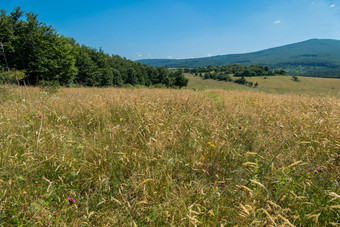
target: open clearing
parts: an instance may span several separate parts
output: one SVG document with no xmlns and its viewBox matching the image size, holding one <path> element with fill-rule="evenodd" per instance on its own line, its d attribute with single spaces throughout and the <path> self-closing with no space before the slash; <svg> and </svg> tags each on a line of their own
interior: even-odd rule
<svg viewBox="0 0 340 227">
<path fill-rule="evenodd" d="M 340 103 L 337 97 L 317 97 L 257 92 L 252 88 L 240 86 L 244 91 L 208 90 L 204 91 L 156 89 L 86 88 L 64 88 L 53 94 L 34 88 L 7 87 L 1 87 L 0 119 L 0 223 L 4 225 L 67 225 L 72 226 L 91 225 L 178 226 L 201 225 L 205 226 L 236 225 L 241 226 L 268 225 L 337 226 L 340 222 L 339 206 L 340 138 Z M 260 85 L 265 85 L 265 81 L 259 81 Z"/>
<path fill-rule="evenodd" d="M 258 82 L 259 86 L 256 88 L 251 88 L 244 85 L 241 85 L 230 82 L 219 81 L 210 79 L 204 80 L 197 76 L 189 74 L 185 74 L 188 79 L 189 79 L 188 88 L 200 90 L 211 89 L 239 90 L 251 90 L 266 91 L 264 92 L 287 94 L 287 93 L 304 95 L 317 96 L 333 96 L 340 97 L 340 79 L 323 78 L 303 77 L 298 77 L 300 81 L 298 82 L 293 81 L 291 76 L 267 76 L 265 80 L 264 77 L 246 77 L 246 80 L 254 83 Z M 233 77 L 233 79 L 238 79 L 238 77 Z"/>
</svg>

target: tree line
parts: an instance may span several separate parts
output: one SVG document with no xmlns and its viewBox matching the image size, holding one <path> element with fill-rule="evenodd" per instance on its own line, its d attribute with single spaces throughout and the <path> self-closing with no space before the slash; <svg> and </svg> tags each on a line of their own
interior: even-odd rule
<svg viewBox="0 0 340 227">
<path fill-rule="evenodd" d="M 160 67 L 156 68 L 149 66 L 123 58 L 117 55 L 110 55 L 101 50 L 78 44 L 74 39 L 58 34 L 56 30 L 42 22 L 38 21 L 36 13 L 24 12 L 18 7 L 8 14 L 3 10 L 0 11 L 0 37 L 6 54 L 0 52 L 0 82 L 4 82 L 8 79 L 6 71 L 15 72 L 19 71 L 25 73 L 20 81 L 30 85 L 37 85 L 42 81 L 53 81 L 65 86 L 79 85 L 88 86 L 122 86 L 129 84 L 133 86 L 138 85 L 149 86 L 159 84 L 168 87 L 182 87 L 187 85 L 188 81 L 184 76 L 181 69 L 174 70 L 172 71 L 164 67 Z"/>
<path fill-rule="evenodd" d="M 205 79 L 214 79 L 230 81 L 231 77 L 230 80 L 227 75 L 232 75 L 236 77 L 243 77 L 264 76 L 285 75 L 286 71 L 282 69 L 272 70 L 267 66 L 257 65 L 251 65 L 249 66 L 237 64 L 229 64 L 231 65 L 214 66 L 210 65 L 206 67 L 190 68 L 188 68 L 184 69 L 185 72 L 197 75 L 204 73 L 204 77 L 210 77 Z"/>
</svg>

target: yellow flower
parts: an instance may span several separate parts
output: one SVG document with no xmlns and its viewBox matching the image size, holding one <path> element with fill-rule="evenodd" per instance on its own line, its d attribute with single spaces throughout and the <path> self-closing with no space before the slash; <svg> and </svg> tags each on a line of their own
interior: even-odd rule
<svg viewBox="0 0 340 227">
<path fill-rule="evenodd" d="M 213 144 L 211 142 L 207 142 L 208 146 L 209 145 Z"/>
<path fill-rule="evenodd" d="M 210 144 L 211 147 L 215 147 L 215 145 L 214 144 Z"/>
</svg>

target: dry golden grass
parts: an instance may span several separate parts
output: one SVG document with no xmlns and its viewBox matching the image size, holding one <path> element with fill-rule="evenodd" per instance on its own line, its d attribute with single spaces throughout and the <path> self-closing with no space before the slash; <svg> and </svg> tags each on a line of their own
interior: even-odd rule
<svg viewBox="0 0 340 227">
<path fill-rule="evenodd" d="M 186 90 L 88 88 L 62 89 L 56 94 L 47 94 L 35 88 L 2 87 L 0 102 L 0 224 L 5 225 L 63 225 L 154 226 L 167 225 L 179 226 L 200 225 L 207 226 L 228 225 L 237 226 L 254 225 L 283 226 L 336 225 L 340 223 L 339 205 L 340 195 L 339 183 L 340 161 L 340 104 L 339 99 L 330 97 L 317 98 L 244 91 L 209 90 L 197 92 Z M 75 203 L 66 199 L 76 199 Z"/>
</svg>

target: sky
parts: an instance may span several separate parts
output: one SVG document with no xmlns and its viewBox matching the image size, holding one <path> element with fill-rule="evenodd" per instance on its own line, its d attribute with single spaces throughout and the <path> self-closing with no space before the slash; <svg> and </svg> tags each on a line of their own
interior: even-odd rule
<svg viewBox="0 0 340 227">
<path fill-rule="evenodd" d="M 134 60 L 155 58 L 176 59 L 214 56 L 219 55 L 251 52 L 302 41 L 314 38 L 340 39 L 340 0 L 181 0 L 60 0 L 56 1 L 36 0 L 0 0 L 0 8 L 10 12 L 17 6 L 21 6 L 22 10 L 38 14 L 38 19 L 57 30 L 59 34 L 75 38 L 78 43 L 97 48 L 102 48 L 106 53 L 118 55 Z"/>
</svg>

